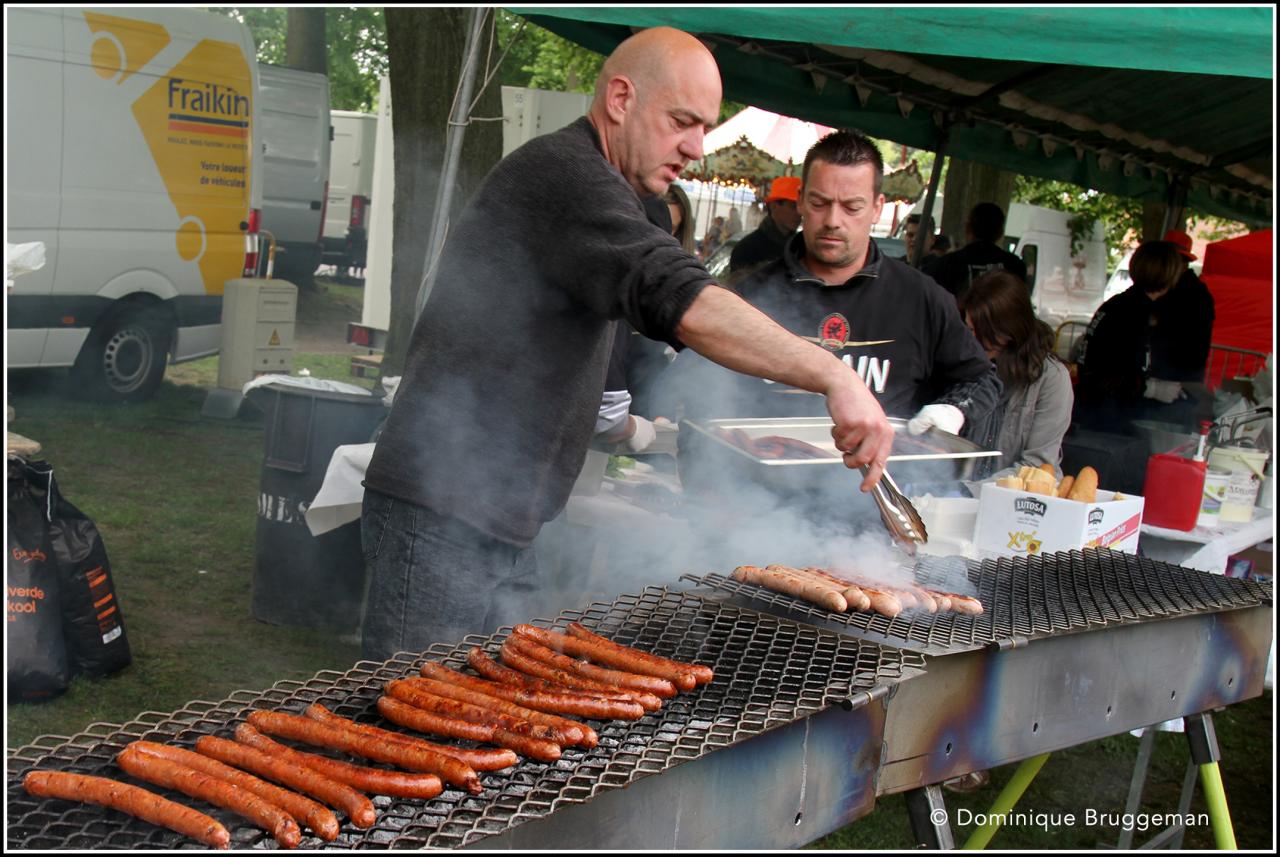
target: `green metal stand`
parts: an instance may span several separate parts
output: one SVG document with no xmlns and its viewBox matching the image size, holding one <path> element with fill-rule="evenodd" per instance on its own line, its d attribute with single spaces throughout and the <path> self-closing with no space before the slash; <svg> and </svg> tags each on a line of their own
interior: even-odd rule
<svg viewBox="0 0 1280 857">
<path fill-rule="evenodd" d="M 988 820 L 982 825 L 976 828 L 962 847 L 965 850 L 980 850 L 986 847 L 1002 825 L 1001 819 L 1011 811 L 1034 779 L 1051 754 L 1047 753 L 1024 760 L 1019 766 L 1013 777 L 997 797 L 987 815 Z"/>
<path fill-rule="evenodd" d="M 1187 739 L 1189 743 L 1192 761 L 1199 766 L 1201 786 L 1203 790 L 1216 845 L 1219 850 L 1235 850 L 1237 847 L 1218 762 L 1220 758 L 1220 751 L 1210 712 L 1204 712 L 1184 718 Z"/>
</svg>

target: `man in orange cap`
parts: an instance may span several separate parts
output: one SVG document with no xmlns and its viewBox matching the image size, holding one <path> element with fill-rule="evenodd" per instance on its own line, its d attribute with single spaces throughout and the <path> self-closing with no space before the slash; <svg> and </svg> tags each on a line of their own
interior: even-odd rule
<svg viewBox="0 0 1280 857">
<path fill-rule="evenodd" d="M 773 179 L 766 201 L 767 213 L 757 229 L 742 239 L 732 252 L 730 259 L 730 272 L 735 275 L 744 274 L 766 263 L 781 257 L 786 240 L 800 227 L 801 217 L 797 207 L 802 179 L 795 176 L 783 176 Z"/>
</svg>

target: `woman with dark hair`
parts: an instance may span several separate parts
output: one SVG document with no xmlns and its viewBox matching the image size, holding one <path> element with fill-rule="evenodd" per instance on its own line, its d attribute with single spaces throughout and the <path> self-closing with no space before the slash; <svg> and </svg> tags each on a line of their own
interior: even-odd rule
<svg viewBox="0 0 1280 857">
<path fill-rule="evenodd" d="M 672 225 L 672 233 L 685 251 L 691 254 L 695 253 L 696 243 L 694 232 L 695 226 L 691 202 L 685 190 L 676 182 L 672 182 L 664 198 L 669 209 Z"/>
<path fill-rule="evenodd" d="M 1001 419 L 993 420 L 987 438 L 973 438 L 988 448 L 998 448 L 1003 454 L 998 464 L 1003 468 L 1051 464 L 1060 478 L 1061 442 L 1070 424 L 1074 398 L 1068 371 L 1053 350 L 1053 331 L 1035 316 L 1027 286 L 1019 277 L 1005 270 L 995 270 L 974 281 L 958 302 L 962 317 L 995 365 L 1004 389 L 997 409 Z"/>
</svg>

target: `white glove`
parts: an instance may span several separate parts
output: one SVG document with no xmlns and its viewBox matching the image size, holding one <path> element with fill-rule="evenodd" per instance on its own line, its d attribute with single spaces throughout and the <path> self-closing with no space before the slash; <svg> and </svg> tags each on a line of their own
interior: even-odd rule
<svg viewBox="0 0 1280 857">
<path fill-rule="evenodd" d="M 1182 389 L 1180 383 L 1153 378 L 1149 378 L 1146 382 L 1144 396 L 1166 404 L 1172 403 L 1178 399 Z"/>
<path fill-rule="evenodd" d="M 631 437 L 626 440 L 627 448 L 632 452 L 637 453 L 641 452 L 650 446 L 656 438 L 656 430 L 652 422 L 642 417 L 631 415 L 635 423 L 635 430 Z"/>
<path fill-rule="evenodd" d="M 942 431 L 954 434 L 959 432 L 964 423 L 965 419 L 962 411 L 953 405 L 945 404 L 931 404 L 923 407 L 908 423 L 907 427 L 910 434 L 915 435 L 921 434 L 931 427 L 935 427 Z"/>
</svg>

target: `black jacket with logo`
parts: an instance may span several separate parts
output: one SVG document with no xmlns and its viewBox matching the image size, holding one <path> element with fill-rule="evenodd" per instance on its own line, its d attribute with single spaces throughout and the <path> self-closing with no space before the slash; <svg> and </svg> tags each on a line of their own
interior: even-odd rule
<svg viewBox="0 0 1280 857">
<path fill-rule="evenodd" d="M 990 271 L 1004 269 L 1017 276 L 1025 282 L 1027 278 L 1027 267 L 1021 258 L 991 242 L 974 241 L 960 249 L 944 255 L 930 270 L 930 275 L 945 289 L 957 298 L 966 291 L 971 283 Z"/>
<path fill-rule="evenodd" d="M 954 299 L 931 279 L 899 261 L 882 255 L 872 238 L 865 266 L 844 284 L 828 285 L 804 268 L 804 236 L 799 233 L 788 241 L 782 258 L 759 269 L 733 287 L 742 297 L 792 332 L 829 349 L 860 374 L 889 416 L 911 417 L 927 403 L 953 404 L 965 414 L 965 434 L 979 421 L 992 416 L 1001 388 L 994 366 L 962 321 Z M 687 418 L 768 417 L 826 415 L 825 398 L 726 370 L 686 350 L 672 365 L 667 393 L 683 403 Z"/>
</svg>

